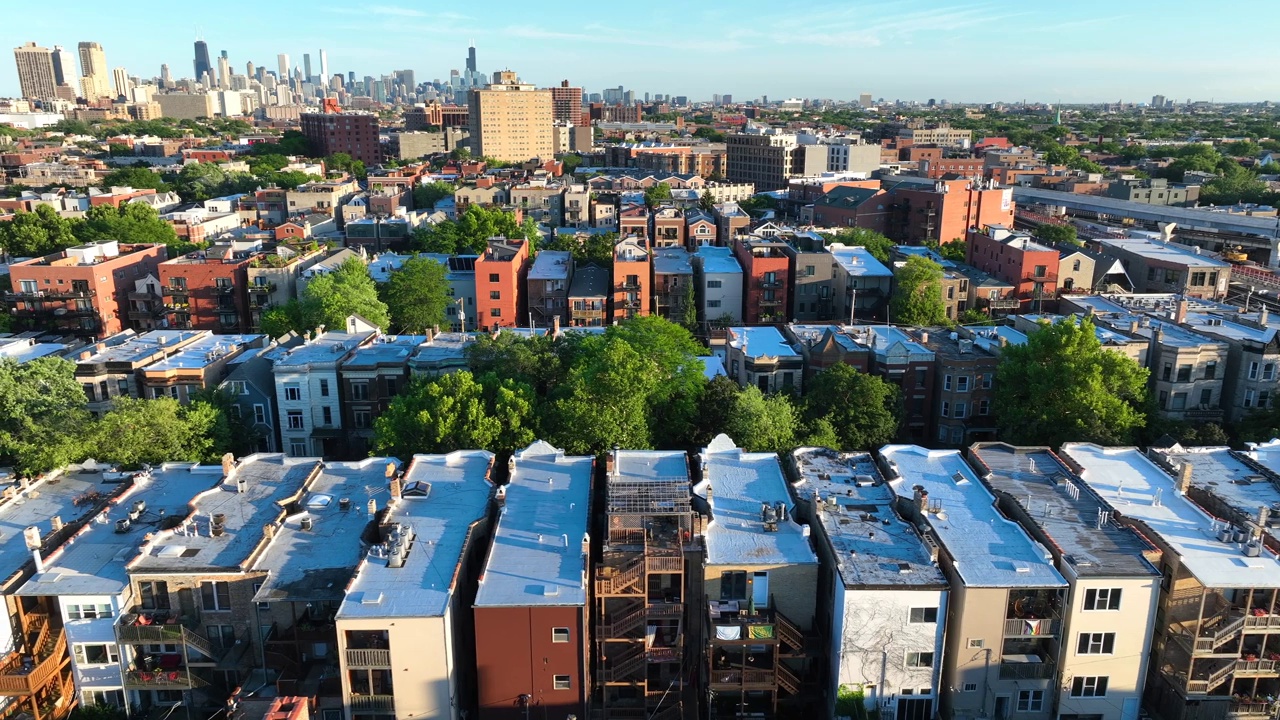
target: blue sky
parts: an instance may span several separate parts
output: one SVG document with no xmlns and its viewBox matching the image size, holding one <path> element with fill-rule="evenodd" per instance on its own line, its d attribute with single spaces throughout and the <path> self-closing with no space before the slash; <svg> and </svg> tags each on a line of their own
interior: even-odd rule
<svg viewBox="0 0 1280 720">
<path fill-rule="evenodd" d="M 308 51 L 316 68 L 319 48 L 327 49 L 331 70 L 378 76 L 400 68 L 414 69 L 417 80 L 447 78 L 450 69 L 463 68 L 468 40 L 476 40 L 481 72 L 511 67 L 527 81 L 548 86 L 566 78 L 592 92 L 621 84 L 630 89 L 708 99 L 713 93 L 732 94 L 736 99 L 802 97 L 854 98 L 863 91 L 876 97 L 965 101 L 1147 101 L 1157 92 L 1176 99 L 1280 100 L 1280 77 L 1269 38 L 1280 36 L 1280 14 L 1273 0 L 1232 0 L 1226 4 L 1177 0 L 1075 0 L 1050 4 L 1040 0 L 821 0 L 809 3 L 750 0 L 654 1 L 642 4 L 489 0 L 471 3 L 416 0 L 373 0 L 369 3 L 331 0 L 219 0 L 199 5 L 153 0 L 97 1 L 65 0 L 54 5 L 27 4 L 7 10 L 0 36 L 10 49 L 28 41 L 71 48 L 84 39 L 103 43 L 108 64 L 147 78 L 158 75 L 160 63 L 168 63 L 176 77 L 192 75 L 192 45 L 198 29 L 215 57 L 224 48 L 239 73 L 249 60 L 275 69 L 277 53 L 286 52 L 295 66 Z M 15 96 L 19 89 L 11 53 L 0 65 L 0 96 Z"/>
</svg>

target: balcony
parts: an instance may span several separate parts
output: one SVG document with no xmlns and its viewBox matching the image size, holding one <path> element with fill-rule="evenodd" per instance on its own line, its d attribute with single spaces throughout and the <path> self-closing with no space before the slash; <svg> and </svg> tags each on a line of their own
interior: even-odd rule
<svg viewBox="0 0 1280 720">
<path fill-rule="evenodd" d="M 619 288 L 624 291 L 637 291 L 641 288 L 641 284 L 637 281 L 633 282 L 625 281 L 619 284 Z"/>
<path fill-rule="evenodd" d="M 1255 677 L 1273 677 L 1280 676 L 1280 661 L 1269 659 L 1242 659 L 1235 662 L 1233 673 L 1238 677 L 1244 676 Z"/>
<path fill-rule="evenodd" d="M 1021 282 L 1041 282 L 1048 283 L 1057 281 L 1057 273 L 1046 273 L 1042 275 L 1037 275 L 1033 273 L 1026 274 L 1021 278 Z"/>
<path fill-rule="evenodd" d="M 181 667 L 167 669 L 161 668 L 153 670 L 144 670 L 133 668 L 128 669 L 124 674 L 124 688 L 131 690 L 182 690 L 200 688 L 209 685 L 206 681 L 191 673 L 189 669 Z"/>
<path fill-rule="evenodd" d="M 277 283 L 269 282 L 267 283 L 256 283 L 248 285 L 248 291 L 252 294 L 270 294 L 275 292 L 277 288 Z"/>
<path fill-rule="evenodd" d="M 133 612 L 123 614 L 115 627 L 117 642 L 131 645 L 182 644 L 194 649 L 201 654 L 209 658 L 217 658 L 219 654 L 212 644 L 197 631 L 198 619 L 191 616 L 180 616 L 167 610 L 149 610 L 135 608 Z"/>
<path fill-rule="evenodd" d="M 95 297 L 96 293 L 91 290 L 38 290 L 30 291 L 5 292 L 4 299 L 9 302 L 22 301 L 89 299 Z"/>
<path fill-rule="evenodd" d="M 773 670 L 729 668 L 731 669 L 714 669 L 710 671 L 709 684 L 712 690 L 730 690 L 735 689 L 758 690 L 773 690 L 776 686 L 776 674 Z"/>
<path fill-rule="evenodd" d="M 215 294 L 224 295 L 230 295 L 234 293 L 235 289 L 234 285 L 215 285 L 214 290 Z"/>
<path fill-rule="evenodd" d="M 391 695 L 368 695 L 352 694 L 349 698 L 349 703 L 352 710 L 359 712 L 390 713 L 394 713 L 394 697 Z"/>
<path fill-rule="evenodd" d="M 56 676 L 66 656 L 66 635 L 61 629 L 51 630 L 46 620 L 41 620 L 38 629 L 33 624 L 36 636 L 33 646 L 37 648 L 36 655 L 40 660 L 36 662 L 26 653 L 12 652 L 0 667 L 0 696 L 25 696 L 34 694 Z"/>
<path fill-rule="evenodd" d="M 773 279 L 761 278 L 757 284 L 759 288 L 766 289 L 778 289 L 784 286 L 784 281 L 778 278 Z"/>
<path fill-rule="evenodd" d="M 391 666 L 389 649 L 346 649 L 346 663 L 348 668 L 387 668 Z"/>
<path fill-rule="evenodd" d="M 1054 678 L 1056 669 L 1052 658 L 1048 656 L 1030 655 L 1005 655 L 1000 664 L 999 676 L 1001 680 L 1042 680 Z"/>
<path fill-rule="evenodd" d="M 163 289 L 163 295 L 167 297 L 182 298 L 187 298 L 190 294 L 189 289 L 185 286 L 178 287 L 176 286 L 168 286 Z"/>
<path fill-rule="evenodd" d="M 1055 617 L 1050 618 L 1040 618 L 1006 619 L 1004 629 L 1004 637 L 1026 637 L 1057 636 L 1060 630 L 1060 620 Z"/>
</svg>

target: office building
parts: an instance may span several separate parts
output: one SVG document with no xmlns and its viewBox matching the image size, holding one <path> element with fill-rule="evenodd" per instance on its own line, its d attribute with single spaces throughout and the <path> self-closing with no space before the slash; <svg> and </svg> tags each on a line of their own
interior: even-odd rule
<svg viewBox="0 0 1280 720">
<path fill-rule="evenodd" d="M 357 113 L 304 113 L 301 117 L 301 130 L 322 157 L 337 153 L 345 153 L 369 166 L 374 166 L 382 163 L 382 153 L 379 138 L 379 122 L 377 114 Z"/>
<path fill-rule="evenodd" d="M 194 65 L 195 81 L 203 83 L 207 82 L 206 76 L 211 72 L 212 68 L 207 43 L 201 39 L 194 42 Z"/>
<path fill-rule="evenodd" d="M 534 85 L 520 83 L 514 72 L 505 71 L 494 74 L 494 82 L 484 89 L 472 89 L 469 95 L 469 111 L 470 132 L 473 154 L 510 162 L 523 162 L 534 158 L 551 159 L 554 154 L 553 132 L 554 104 L 551 90 L 538 90 Z"/>
<path fill-rule="evenodd" d="M 74 61 L 70 54 L 63 46 L 55 45 L 52 52 L 52 58 L 55 81 L 56 85 L 60 86 L 65 85 L 72 85 L 76 77 Z"/>
<path fill-rule="evenodd" d="M 53 56 L 47 48 L 39 47 L 33 42 L 29 42 L 14 50 L 22 98 L 45 100 L 55 99 L 57 84 Z"/>
<path fill-rule="evenodd" d="M 111 75 L 106 63 L 105 56 L 102 46 L 95 42 L 80 42 L 78 47 L 81 75 L 81 87 L 83 96 L 91 100 L 111 96 Z"/>
</svg>

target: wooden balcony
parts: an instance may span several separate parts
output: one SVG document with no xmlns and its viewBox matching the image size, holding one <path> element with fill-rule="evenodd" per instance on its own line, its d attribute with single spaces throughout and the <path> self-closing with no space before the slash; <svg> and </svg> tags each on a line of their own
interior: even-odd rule
<svg viewBox="0 0 1280 720">
<path fill-rule="evenodd" d="M 131 669 L 124 672 L 124 689 L 141 690 L 183 690 L 200 688 L 209 685 L 206 681 L 195 675 L 187 668 L 180 667 L 169 669 L 143 670 Z"/>
<path fill-rule="evenodd" d="M 56 676 L 66 656 L 66 635 L 61 629 L 49 631 L 46 623 L 37 634 L 37 639 L 33 646 L 41 649 L 37 651 L 40 661 L 32 663 L 24 658 L 22 653 L 12 652 L 0 668 L 0 696 L 21 696 L 32 695 Z"/>
<path fill-rule="evenodd" d="M 709 672 L 709 685 L 712 690 L 719 690 L 743 689 L 750 690 L 772 690 L 776 688 L 776 675 L 773 670 L 733 668 L 729 669 L 714 669 Z"/>
<path fill-rule="evenodd" d="M 389 649 L 346 649 L 346 663 L 348 668 L 387 668 L 391 667 Z"/>
</svg>

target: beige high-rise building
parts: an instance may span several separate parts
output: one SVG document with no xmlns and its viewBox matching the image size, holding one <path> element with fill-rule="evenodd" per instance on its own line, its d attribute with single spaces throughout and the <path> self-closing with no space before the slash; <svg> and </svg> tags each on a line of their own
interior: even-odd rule
<svg viewBox="0 0 1280 720">
<path fill-rule="evenodd" d="M 34 42 L 29 42 L 14 50 L 22 97 L 34 99 L 52 99 L 56 97 L 56 83 L 52 55 L 49 49 L 37 46 Z"/>
<path fill-rule="evenodd" d="M 93 99 L 111 95 L 111 85 L 110 74 L 106 63 L 104 50 L 99 43 L 86 41 L 78 44 L 81 72 L 81 86 L 83 94 L 86 98 Z"/>
<path fill-rule="evenodd" d="M 469 97 L 469 114 L 472 149 L 474 154 L 509 162 L 521 162 L 534 158 L 551 159 L 554 155 L 552 93 L 548 90 L 538 90 L 534 85 L 520 83 L 514 72 L 502 71 L 494 74 L 494 83 L 485 89 L 471 91 Z"/>
</svg>

